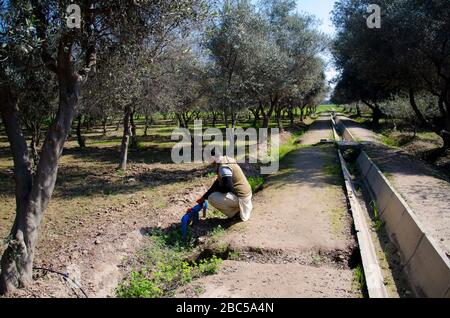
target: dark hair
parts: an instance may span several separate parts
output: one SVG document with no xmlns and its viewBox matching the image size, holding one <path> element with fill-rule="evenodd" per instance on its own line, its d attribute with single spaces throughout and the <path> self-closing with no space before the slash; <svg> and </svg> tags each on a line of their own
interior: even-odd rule
<svg viewBox="0 0 450 318">
<path fill-rule="evenodd" d="M 211 156 L 221 155 L 221 151 L 220 150 L 216 152 L 216 148 L 212 148 L 211 153 L 210 151 Z"/>
</svg>

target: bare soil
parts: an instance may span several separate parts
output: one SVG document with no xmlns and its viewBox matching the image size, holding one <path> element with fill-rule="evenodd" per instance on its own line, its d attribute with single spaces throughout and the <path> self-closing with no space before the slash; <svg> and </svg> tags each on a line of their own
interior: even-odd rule
<svg viewBox="0 0 450 318">
<path fill-rule="evenodd" d="M 18 291 L 10 297 L 85 297 L 79 286 L 90 297 L 114 297 L 117 285 L 130 269 L 127 265 L 127 259 L 131 259 L 149 242 L 143 238 L 152 228 L 167 229 L 178 224 L 186 209 L 195 205 L 195 201 L 204 193 L 214 180 L 212 170 L 201 164 L 174 164 L 170 162 L 170 150 L 173 144 L 170 140 L 171 126 L 156 126 L 149 130 L 149 136 L 142 138 L 142 129 L 138 130 L 140 145 L 138 150 L 130 149 L 128 171 L 117 171 L 117 166 L 121 132 L 109 126 L 107 135 L 103 136 L 100 130 L 86 133 L 87 149 L 79 150 L 74 135 L 67 141 L 60 165 L 58 179 L 52 199 L 43 219 L 35 260 L 35 267 L 53 270 L 69 275 L 69 279 L 46 270 L 36 269 L 34 273 L 34 284 Z M 14 184 L 11 160 L 7 140 L 0 138 L 0 237 L 6 238 L 14 218 Z M 206 223 L 195 235 L 200 236 L 216 226 L 218 222 Z M 243 164 L 243 169 L 248 176 L 259 175 L 254 166 Z M 6 245 L 0 243 L 0 255 Z M 279 138 L 288 139 L 289 132 Z"/>
</svg>

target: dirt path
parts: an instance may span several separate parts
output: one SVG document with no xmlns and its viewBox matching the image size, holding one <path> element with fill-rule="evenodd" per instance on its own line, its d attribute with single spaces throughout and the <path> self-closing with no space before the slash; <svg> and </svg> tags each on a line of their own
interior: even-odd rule
<svg viewBox="0 0 450 318">
<path fill-rule="evenodd" d="M 225 297 L 354 297 L 359 295 L 352 285 L 353 273 L 349 266 L 355 242 L 351 234 L 351 220 L 347 211 L 345 197 L 342 191 L 335 150 L 332 145 L 313 145 L 331 136 L 330 122 L 326 116 L 319 118 L 301 139 L 302 148 L 288 155 L 278 173 L 270 177 L 263 191 L 255 196 L 253 216 L 249 222 L 234 224 L 221 240 L 229 244 L 235 259 L 223 261 L 219 274 L 203 278 L 178 292 L 176 296 Z"/>
<path fill-rule="evenodd" d="M 403 151 L 398 149 L 386 147 L 379 142 L 380 138 L 376 133 L 362 127 L 357 123 L 345 117 L 341 117 L 344 123 L 350 130 L 353 135 L 361 140 L 366 140 L 371 141 L 364 146 L 370 156 L 384 173 L 389 180 L 410 206 L 426 230 L 437 242 L 450 258 L 450 183 L 439 171 L 423 161 L 417 159 Z"/>
</svg>

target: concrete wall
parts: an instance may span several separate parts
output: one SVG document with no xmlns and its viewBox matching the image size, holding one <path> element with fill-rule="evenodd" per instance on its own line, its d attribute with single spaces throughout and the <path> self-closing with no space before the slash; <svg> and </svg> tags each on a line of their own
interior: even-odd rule
<svg viewBox="0 0 450 318">
<path fill-rule="evenodd" d="M 418 296 L 450 298 L 450 260 L 424 229 L 409 206 L 396 191 L 383 174 L 363 150 L 362 150 L 357 160 L 357 164 L 360 170 L 362 178 L 372 194 L 379 214 L 385 224 L 386 231 L 399 250 L 405 270 L 411 284 Z M 354 137 L 341 121 L 339 116 L 335 116 L 334 121 L 339 133 L 345 140 L 356 141 Z"/>
<path fill-rule="evenodd" d="M 351 133 L 345 126 L 342 122 L 339 116 L 335 116 L 334 118 L 335 124 L 339 134 L 341 135 L 344 140 L 349 141 L 356 141 L 356 139 Z"/>
<path fill-rule="evenodd" d="M 450 298 L 450 261 L 446 255 L 426 232 L 408 205 L 395 190 L 386 178 L 363 150 L 356 161 L 361 173 L 366 184 L 372 193 L 378 209 L 379 214 L 385 223 L 385 227 L 391 239 L 399 249 L 404 267 L 411 284 L 419 296 L 432 297 L 443 297 Z"/>
</svg>

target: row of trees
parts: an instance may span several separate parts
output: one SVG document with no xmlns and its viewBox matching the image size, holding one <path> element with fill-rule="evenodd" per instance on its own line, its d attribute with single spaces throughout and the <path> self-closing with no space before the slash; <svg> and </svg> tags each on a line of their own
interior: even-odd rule
<svg viewBox="0 0 450 318">
<path fill-rule="evenodd" d="M 186 26 L 199 20 L 205 11 L 205 4 L 199 0 L 166 1 L 162 0 L 144 1 L 123 0 L 119 1 L 93 0 L 78 1 L 82 16 L 81 29 L 69 28 L 66 22 L 66 10 L 71 1 L 41 1 L 12 0 L 0 2 L 0 61 L 0 108 L 2 119 L 10 145 L 14 166 L 16 206 L 16 215 L 1 262 L 0 291 L 5 293 L 31 283 L 34 253 L 40 224 L 54 189 L 58 168 L 58 162 L 82 96 L 89 88 L 85 86 L 97 67 L 103 72 L 124 82 L 127 70 L 115 66 L 136 63 L 143 50 L 151 56 L 163 49 L 168 37 L 181 33 Z M 25 121 L 30 121 L 32 130 L 42 129 L 45 119 L 48 128 L 40 150 L 37 165 L 33 167 L 30 154 L 22 128 Z M 104 89 L 113 97 L 121 97 L 120 89 L 127 90 L 128 83 L 117 90 L 118 85 L 109 82 Z M 128 93 L 124 100 L 130 100 Z M 35 137 L 41 135 L 37 131 Z"/>
<path fill-rule="evenodd" d="M 327 39 L 318 32 L 313 18 L 295 13 L 295 1 L 287 0 L 263 1 L 257 5 L 250 0 L 228 0 L 220 3 L 204 0 L 119 0 L 81 0 L 77 2 L 81 9 L 81 28 L 70 28 L 67 23 L 66 10 L 71 1 L 0 0 L 0 109 L 2 121 L 9 141 L 14 165 L 16 215 L 6 249 L 1 259 L 0 292 L 6 293 L 31 282 L 34 253 L 40 224 L 53 192 L 58 172 L 58 162 L 68 135 L 72 131 L 76 134 L 80 147 L 86 146 L 81 131 L 82 124 L 101 123 L 105 130 L 109 120 L 121 118 L 123 133 L 119 168 L 126 169 L 128 148 L 136 145 L 136 114 L 145 115 L 147 129 L 155 113 L 174 114 L 181 126 L 188 127 L 190 120 L 206 112 L 216 121 L 220 113 L 227 126 L 235 127 L 238 114 L 251 111 L 256 126 L 261 118 L 265 127 L 274 116 L 282 129 L 282 115 L 287 113 L 293 122 L 295 109 L 303 110 L 314 107 L 325 92 L 324 65 L 318 54 L 327 47 Z"/>
<path fill-rule="evenodd" d="M 404 106 L 407 102 L 416 121 L 423 127 L 431 130 L 443 138 L 444 149 L 450 148 L 450 2 L 443 0 L 430 1 L 422 0 L 342 0 L 336 3 L 334 11 L 334 22 L 338 31 L 333 46 L 333 53 L 337 66 L 341 73 L 333 95 L 333 102 L 346 104 L 360 101 L 373 110 L 373 124 L 378 124 L 379 119 L 387 113 L 397 113 L 388 109 L 394 105 L 402 105 L 402 109 L 406 111 Z M 366 19 L 369 15 L 366 10 L 370 4 L 378 4 L 381 9 L 381 28 L 367 28 Z M 402 102 L 390 103 L 396 99 Z"/>
<path fill-rule="evenodd" d="M 93 91 L 95 95 L 87 103 L 83 113 L 100 118 L 103 123 L 118 109 L 124 110 L 124 134 L 120 167 L 125 170 L 128 141 L 131 137 L 131 146 L 136 145 L 135 125 L 132 120 L 135 113 L 145 114 L 146 126 L 156 112 L 174 114 L 180 126 L 187 128 L 192 120 L 204 114 L 211 115 L 214 126 L 220 116 L 228 127 L 235 127 L 239 113 L 251 112 L 254 117 L 254 125 L 268 126 L 271 119 L 275 117 L 279 128 L 283 129 L 281 117 L 287 113 L 293 125 L 295 109 L 298 109 L 301 117 L 322 99 L 326 90 L 323 61 L 317 55 L 326 49 L 328 44 L 327 38 L 316 30 L 316 23 L 313 18 L 295 13 L 295 1 L 285 0 L 264 1 L 258 6 L 247 0 L 235 1 L 226 1 L 219 6 L 212 6 L 213 14 L 201 24 L 192 25 L 188 36 L 177 36 L 167 42 L 163 50 L 151 53 L 143 51 L 133 61 L 128 58 L 126 63 L 114 63 L 116 71 L 122 76 L 111 76 L 111 67 L 106 67 L 107 71 L 97 75 L 95 80 L 99 88 Z M 114 87 L 108 90 L 102 89 L 104 85 Z"/>
</svg>

